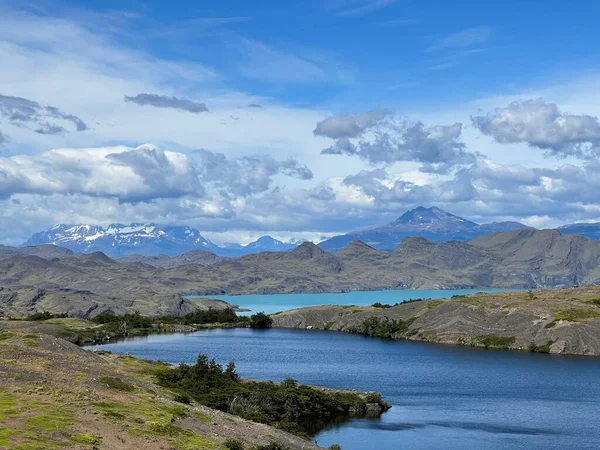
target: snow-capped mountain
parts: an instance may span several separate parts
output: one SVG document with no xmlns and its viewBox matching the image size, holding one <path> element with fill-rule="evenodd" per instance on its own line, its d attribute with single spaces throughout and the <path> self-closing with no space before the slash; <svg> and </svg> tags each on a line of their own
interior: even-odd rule
<svg viewBox="0 0 600 450">
<path fill-rule="evenodd" d="M 115 223 L 105 228 L 93 225 L 56 225 L 50 230 L 34 234 L 24 245 L 53 244 L 68 248 L 76 252 L 87 253 L 99 251 L 113 257 L 119 257 L 131 254 L 138 254 L 149 256 L 164 254 L 171 256 L 176 256 L 191 250 L 204 250 L 217 252 L 221 249 L 209 240 L 203 237 L 197 229 L 185 226 L 168 226 L 162 227 L 151 223 L 147 224 L 137 223 L 126 225 Z"/>
<path fill-rule="evenodd" d="M 23 246 L 31 246 L 45 244 L 53 244 L 70 249 L 79 253 L 88 253 L 100 251 L 112 257 L 122 257 L 130 255 L 156 256 L 160 255 L 177 256 L 193 250 L 200 250 L 209 251 L 220 256 L 236 257 L 266 251 L 289 251 L 298 245 L 284 243 L 269 236 L 264 236 L 247 245 L 233 244 L 219 246 L 202 236 L 197 229 L 186 226 L 161 226 L 151 223 L 146 224 L 134 223 L 127 225 L 116 223 L 105 228 L 100 226 L 92 225 L 71 225 L 59 224 L 46 231 L 34 234 Z"/>
<path fill-rule="evenodd" d="M 283 242 L 279 240 L 275 239 L 270 236 L 263 236 L 255 241 L 243 247 L 242 250 L 245 254 L 259 253 L 265 251 L 271 251 L 275 252 L 280 251 L 289 251 L 297 247 L 297 245 Z"/>
</svg>

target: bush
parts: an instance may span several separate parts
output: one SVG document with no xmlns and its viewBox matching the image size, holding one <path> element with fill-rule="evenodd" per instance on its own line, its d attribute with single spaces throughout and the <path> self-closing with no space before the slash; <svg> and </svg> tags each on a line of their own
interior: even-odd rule
<svg viewBox="0 0 600 450">
<path fill-rule="evenodd" d="M 278 443 L 270 443 L 270 444 L 262 446 L 257 446 L 252 450 L 288 450 L 288 448 Z"/>
<path fill-rule="evenodd" d="M 487 335 L 478 336 L 474 338 L 474 342 L 481 345 L 486 349 L 491 348 L 497 348 L 506 349 L 510 347 L 516 340 L 514 336 L 508 337 L 503 337 L 491 334 Z"/>
<path fill-rule="evenodd" d="M 47 311 L 42 311 L 44 312 L 37 312 L 27 317 L 27 320 L 32 321 L 42 321 L 51 319 L 56 318 L 64 318 L 68 317 L 68 313 L 60 314 L 53 314 Z"/>
<path fill-rule="evenodd" d="M 180 403 L 185 404 L 190 404 L 191 402 L 191 400 L 189 396 L 185 394 L 179 394 L 175 395 L 173 400 Z"/>
<path fill-rule="evenodd" d="M 298 381 L 292 378 L 286 378 L 281 384 L 282 387 L 291 388 L 296 388 L 298 385 Z"/>
<path fill-rule="evenodd" d="M 234 363 L 230 363 L 225 370 L 213 360 L 209 360 L 206 355 L 199 355 L 195 365 L 182 364 L 176 368 L 162 367 L 157 370 L 156 375 L 160 385 L 173 389 L 180 394 L 184 394 L 203 405 L 233 414 L 257 422 L 268 424 L 293 433 L 302 434 L 313 433 L 335 419 L 363 415 L 366 411 L 367 402 L 356 393 L 340 392 L 330 392 L 298 384 L 294 379 L 288 379 L 279 384 L 268 382 L 250 382 L 241 380 L 236 372 Z M 372 398 L 385 410 L 390 407 L 378 395 Z"/>
<path fill-rule="evenodd" d="M 375 308 L 379 308 L 384 309 L 390 308 L 393 306 L 389 304 L 383 304 L 379 302 L 377 302 L 371 305 L 371 306 Z"/>
<path fill-rule="evenodd" d="M 341 446 L 338 444 L 333 444 L 327 448 L 330 450 L 342 450 Z"/>
<path fill-rule="evenodd" d="M 366 336 L 384 338 L 392 338 L 404 335 L 409 331 L 409 327 L 415 319 L 410 319 L 405 321 L 398 319 L 394 319 L 374 317 L 369 317 L 365 319 L 358 325 L 348 330 L 351 332 L 361 334 Z"/>
<path fill-rule="evenodd" d="M 550 340 L 543 344 L 541 345 L 537 345 L 533 342 L 530 343 L 529 350 L 530 352 L 539 353 L 548 353 L 550 352 L 550 348 L 554 341 Z"/>
<path fill-rule="evenodd" d="M 235 439 L 227 439 L 223 444 L 224 447 L 229 450 L 245 450 L 245 447 L 242 441 Z"/>
<path fill-rule="evenodd" d="M 264 329 L 271 328 L 273 322 L 272 318 L 262 312 L 254 314 L 250 317 L 250 327 L 257 329 Z"/>
</svg>

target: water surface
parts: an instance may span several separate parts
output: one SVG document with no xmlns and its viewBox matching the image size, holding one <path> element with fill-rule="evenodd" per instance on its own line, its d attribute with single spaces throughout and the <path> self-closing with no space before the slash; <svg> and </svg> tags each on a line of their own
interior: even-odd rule
<svg viewBox="0 0 600 450">
<path fill-rule="evenodd" d="M 341 333 L 320 331 L 228 329 L 203 331 L 185 335 L 161 335 L 138 338 L 102 346 L 107 350 L 175 363 L 193 363 L 200 352 L 224 364 L 234 359 L 241 376 L 253 379 L 280 381 L 292 376 L 303 383 L 330 387 L 380 391 L 393 405 L 392 409 L 379 419 L 357 419 L 319 433 L 316 440 L 325 447 L 338 442 L 344 450 L 451 449 L 600 449 L 600 359 L 556 356 L 504 351 L 492 351 L 412 342 L 383 340 Z"/>
<path fill-rule="evenodd" d="M 454 295 L 466 295 L 481 292 L 509 292 L 515 290 L 507 289 L 490 289 L 425 290 L 409 290 L 358 291 L 342 293 L 299 294 L 241 295 L 203 296 L 222 300 L 239 306 L 250 311 L 242 314 L 250 314 L 261 311 L 269 314 L 308 306 L 329 305 L 345 305 L 368 306 L 376 302 L 384 304 L 392 304 L 404 302 L 413 299 L 437 299 L 450 298 Z M 188 296 L 189 300 L 200 296 Z"/>
</svg>

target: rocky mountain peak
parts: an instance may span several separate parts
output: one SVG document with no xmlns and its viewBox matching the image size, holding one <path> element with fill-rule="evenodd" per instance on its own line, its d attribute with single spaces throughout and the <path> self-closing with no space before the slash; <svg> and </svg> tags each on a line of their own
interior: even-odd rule
<svg viewBox="0 0 600 450">
<path fill-rule="evenodd" d="M 462 218 L 449 213 L 437 207 L 432 207 L 428 208 L 420 206 L 405 213 L 396 220 L 388 224 L 391 226 L 408 226 L 434 230 L 435 229 L 447 229 L 451 228 L 458 229 L 469 229 L 477 226 L 477 224 L 468 220 Z"/>
</svg>

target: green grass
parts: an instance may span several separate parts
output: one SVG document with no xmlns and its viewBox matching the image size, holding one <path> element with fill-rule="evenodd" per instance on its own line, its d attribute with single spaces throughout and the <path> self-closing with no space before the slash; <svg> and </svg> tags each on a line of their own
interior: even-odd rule
<svg viewBox="0 0 600 450">
<path fill-rule="evenodd" d="M 100 378 L 99 381 L 103 384 L 107 385 L 109 388 L 121 391 L 130 392 L 134 391 L 135 387 L 132 385 L 124 382 L 119 378 L 105 376 Z"/>
<path fill-rule="evenodd" d="M 427 307 L 431 309 L 432 308 L 439 306 L 445 303 L 447 303 L 447 300 L 433 300 L 427 302 Z"/>
<path fill-rule="evenodd" d="M 26 420 L 26 425 L 39 431 L 52 432 L 61 431 L 70 426 L 76 423 L 74 412 L 68 408 L 52 404 L 47 405 L 43 405 L 36 408 L 38 414 Z"/>
<path fill-rule="evenodd" d="M 16 430 L 14 430 L 0 427 L 0 447 L 3 448 L 9 448 L 10 442 L 9 443 L 9 438 L 19 434 Z"/>
<path fill-rule="evenodd" d="M 71 440 L 75 443 L 83 445 L 96 445 L 101 443 L 101 437 L 88 433 L 79 433 L 71 435 Z"/>
<path fill-rule="evenodd" d="M 6 331 L 4 332 L 0 332 L 0 342 L 3 341 L 5 341 L 12 338 L 15 334 L 14 332 Z"/>
<path fill-rule="evenodd" d="M 203 422 L 208 423 L 212 422 L 212 418 L 207 415 L 200 412 L 195 412 L 194 415 L 197 419 Z"/>
<path fill-rule="evenodd" d="M 487 349 L 490 348 L 507 349 L 514 344 L 516 340 L 514 336 L 508 337 L 503 337 L 492 334 L 484 335 L 478 336 L 473 339 L 473 343 L 477 345 L 482 346 Z"/>
<path fill-rule="evenodd" d="M 15 396 L 4 392 L 0 387 L 0 422 L 5 421 L 10 416 L 16 416 L 21 414 L 21 411 L 17 409 L 17 401 Z"/>
<path fill-rule="evenodd" d="M 570 308 L 570 309 L 555 311 L 554 314 L 555 318 L 559 320 L 563 320 L 572 322 L 576 322 L 589 319 L 598 318 L 600 317 L 600 311 L 585 309 Z"/>
</svg>

